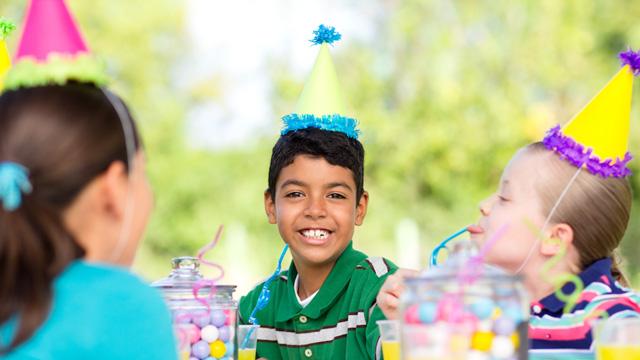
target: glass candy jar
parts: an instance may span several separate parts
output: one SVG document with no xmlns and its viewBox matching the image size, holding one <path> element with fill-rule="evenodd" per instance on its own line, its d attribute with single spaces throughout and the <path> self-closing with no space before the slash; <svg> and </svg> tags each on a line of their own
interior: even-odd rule
<svg viewBox="0 0 640 360">
<path fill-rule="evenodd" d="M 200 263 L 198 258 L 185 256 L 173 259 L 172 264 L 173 270 L 169 277 L 155 281 L 151 286 L 159 288 L 170 311 L 177 328 L 184 333 L 188 332 L 187 341 L 183 336 L 177 335 L 182 342 L 189 341 L 187 346 L 181 345 L 179 340 L 179 348 L 186 351 L 180 350 L 180 360 L 213 358 L 226 360 L 237 359 L 236 342 L 235 334 L 237 333 L 237 315 L 238 303 L 232 298 L 236 285 L 214 285 L 213 294 L 211 294 L 211 287 L 208 283 L 197 290 L 199 301 L 194 296 L 194 286 L 204 278 L 199 271 Z M 206 302 L 210 306 L 210 311 L 201 301 Z"/>
<path fill-rule="evenodd" d="M 402 349 L 402 358 L 406 360 L 467 359 L 482 360 L 486 359 L 523 360 L 528 358 L 528 324 L 529 304 L 523 285 L 521 276 L 510 276 L 477 261 L 474 267 L 467 250 L 469 248 L 458 244 L 449 259 L 448 263 L 440 267 L 423 271 L 418 278 L 405 279 L 405 290 L 400 298 L 399 307 Z"/>
</svg>

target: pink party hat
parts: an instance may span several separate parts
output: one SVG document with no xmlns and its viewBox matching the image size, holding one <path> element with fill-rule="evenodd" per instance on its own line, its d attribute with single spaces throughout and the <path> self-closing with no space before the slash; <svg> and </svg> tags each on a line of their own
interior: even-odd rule
<svg viewBox="0 0 640 360">
<path fill-rule="evenodd" d="M 63 0 L 31 0 L 29 4 L 24 23 L 22 35 L 14 61 L 18 61 L 24 57 L 33 57 L 39 62 L 46 61 L 49 54 L 54 53 L 69 55 L 75 55 L 79 53 L 89 53 L 88 48 L 83 38 L 75 21 Z"/>
<path fill-rule="evenodd" d="M 24 19 L 23 31 L 14 60 L 14 65 L 6 74 L 4 81 L 4 91 L 14 90 L 23 87 L 41 86 L 54 84 L 63 85 L 70 81 L 90 83 L 100 86 L 107 84 L 110 80 L 105 71 L 104 62 L 94 57 L 90 52 L 80 32 L 76 22 L 67 7 L 64 0 L 30 0 Z"/>
</svg>

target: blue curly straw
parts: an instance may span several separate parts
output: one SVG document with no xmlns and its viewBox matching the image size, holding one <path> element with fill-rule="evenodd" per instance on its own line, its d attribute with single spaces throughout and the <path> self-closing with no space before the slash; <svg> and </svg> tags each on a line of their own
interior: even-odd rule
<svg viewBox="0 0 640 360">
<path fill-rule="evenodd" d="M 254 325 L 259 325 L 257 320 L 255 316 L 258 310 L 264 309 L 267 305 L 270 299 L 270 290 L 268 290 L 268 286 L 272 280 L 273 280 L 280 274 L 281 266 L 284 256 L 289 248 L 289 244 L 286 244 L 279 258 L 275 272 L 268 278 L 264 284 L 256 305 L 250 315 L 248 322 Z M 243 341 L 241 349 L 245 349 L 251 334 L 255 328 L 251 328 Z"/>
<path fill-rule="evenodd" d="M 448 250 L 447 246 L 446 246 L 448 242 L 462 234 L 467 231 L 467 227 L 464 228 L 451 235 L 444 240 L 433 250 L 431 255 L 430 258 L 430 268 L 437 267 L 438 267 L 437 260 L 437 256 L 440 250 L 444 249 Z"/>
</svg>

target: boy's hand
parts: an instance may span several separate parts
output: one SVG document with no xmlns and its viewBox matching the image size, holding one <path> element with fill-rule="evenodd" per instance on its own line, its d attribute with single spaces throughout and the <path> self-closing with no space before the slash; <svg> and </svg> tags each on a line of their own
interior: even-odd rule
<svg viewBox="0 0 640 360">
<path fill-rule="evenodd" d="M 403 280 L 406 278 L 410 278 L 417 277 L 419 273 L 417 270 L 407 269 L 400 268 L 393 274 L 387 277 L 376 298 L 377 304 L 387 319 L 394 320 L 398 318 L 397 310 L 398 304 L 398 299 L 400 295 L 405 289 Z"/>
</svg>

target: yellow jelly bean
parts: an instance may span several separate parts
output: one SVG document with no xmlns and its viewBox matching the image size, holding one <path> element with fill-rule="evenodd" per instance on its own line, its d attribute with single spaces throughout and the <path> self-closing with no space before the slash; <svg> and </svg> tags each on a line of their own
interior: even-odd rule
<svg viewBox="0 0 640 360">
<path fill-rule="evenodd" d="M 488 351 L 491 346 L 494 334 L 490 332 L 475 332 L 472 338 L 471 347 L 474 349 L 482 351 Z"/>
<path fill-rule="evenodd" d="M 221 341 L 220 340 L 216 340 L 210 344 L 210 348 L 211 350 L 210 355 L 215 358 L 219 359 L 223 357 L 226 353 L 226 348 L 225 344 Z"/>
<path fill-rule="evenodd" d="M 501 309 L 496 307 L 490 318 L 493 321 L 499 317 L 502 313 Z"/>
<path fill-rule="evenodd" d="M 519 337 L 517 332 L 516 332 L 512 334 L 510 338 L 514 344 L 515 348 L 517 349 L 519 345 Z"/>
</svg>

